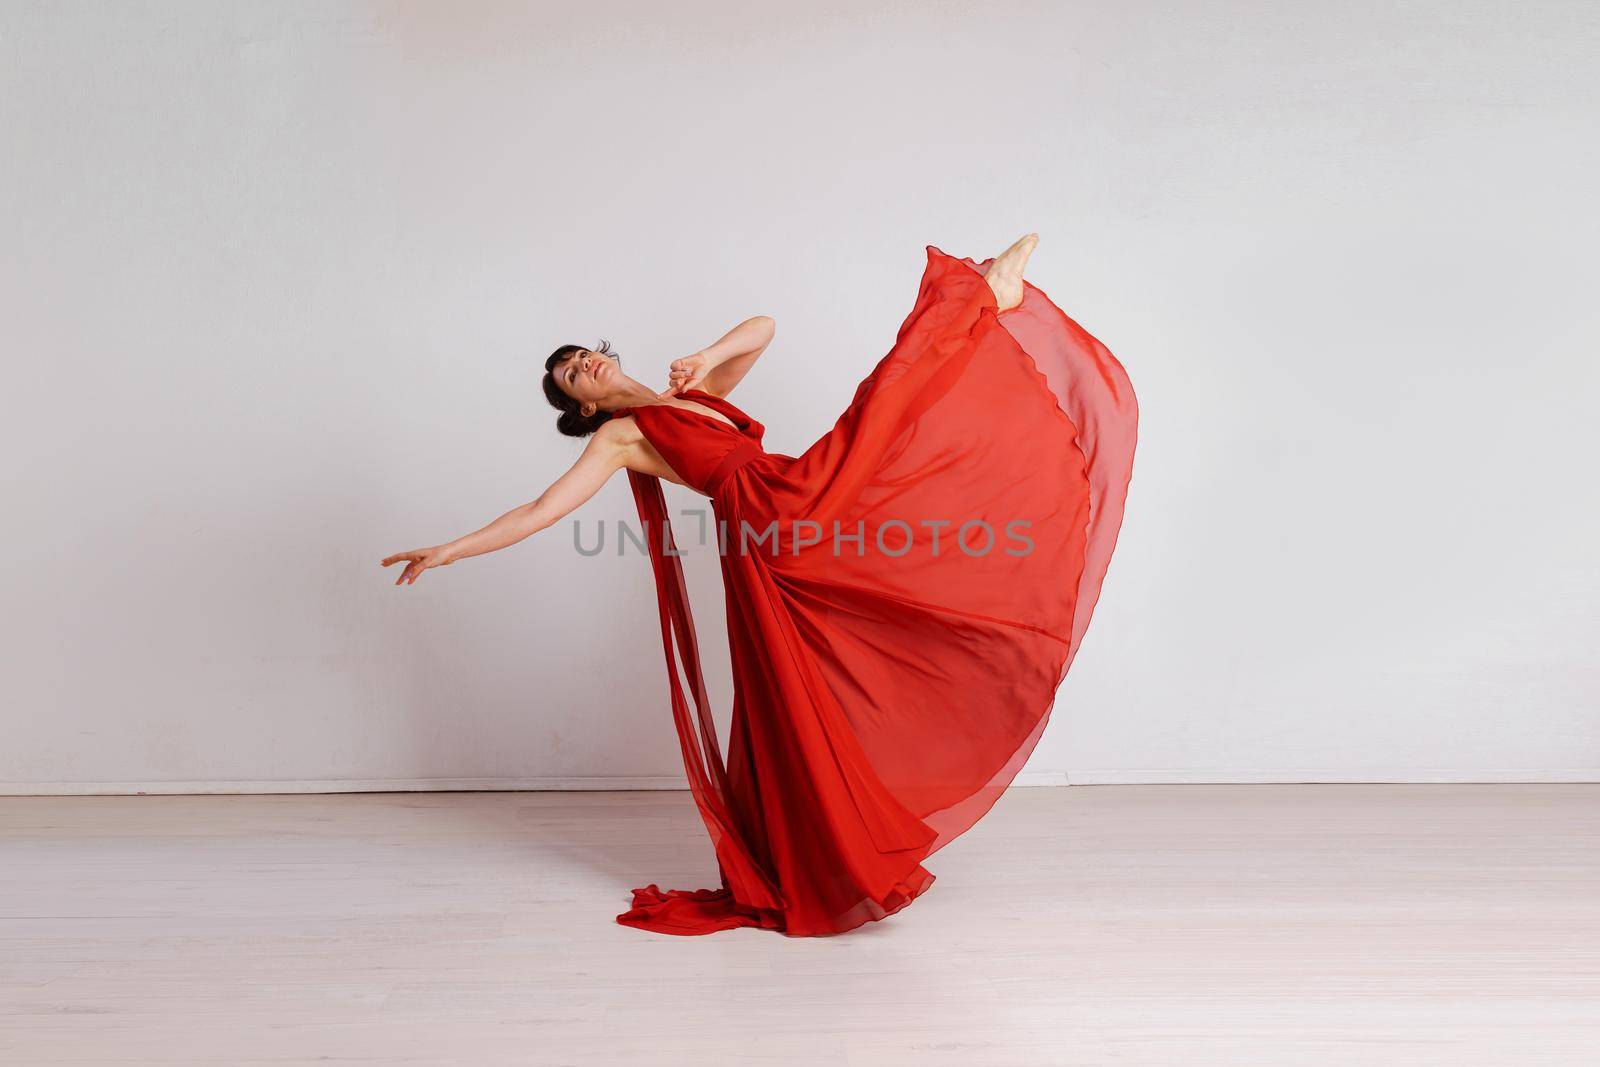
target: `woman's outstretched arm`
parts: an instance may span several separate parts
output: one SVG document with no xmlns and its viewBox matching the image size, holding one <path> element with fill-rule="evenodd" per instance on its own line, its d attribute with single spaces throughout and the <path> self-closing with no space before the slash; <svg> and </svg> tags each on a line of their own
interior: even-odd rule
<svg viewBox="0 0 1600 1067">
<path fill-rule="evenodd" d="M 660 395 L 664 398 L 689 389 L 700 389 L 718 396 L 726 396 L 741 380 L 772 341 L 775 331 L 775 319 L 761 314 L 743 321 L 711 345 L 689 356 L 674 360 L 669 367 L 669 388 Z"/>
<path fill-rule="evenodd" d="M 447 565 L 459 559 L 483 554 L 509 546 L 554 524 L 592 497 L 618 469 L 626 466 L 630 445 L 629 429 L 614 420 L 605 424 L 592 436 L 579 459 L 535 500 L 511 510 L 480 529 L 442 545 L 394 554 L 382 560 L 384 568 L 402 560 L 408 563 L 394 584 L 414 584 L 418 576 L 429 568 Z"/>
</svg>

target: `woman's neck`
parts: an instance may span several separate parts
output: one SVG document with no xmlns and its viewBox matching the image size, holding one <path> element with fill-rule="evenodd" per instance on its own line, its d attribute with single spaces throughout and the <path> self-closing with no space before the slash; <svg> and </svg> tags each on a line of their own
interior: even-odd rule
<svg viewBox="0 0 1600 1067">
<path fill-rule="evenodd" d="M 627 383 L 620 388 L 618 392 L 608 399 L 607 410 L 616 410 L 622 408 L 642 406 L 658 402 L 656 391 L 630 378 Z"/>
</svg>

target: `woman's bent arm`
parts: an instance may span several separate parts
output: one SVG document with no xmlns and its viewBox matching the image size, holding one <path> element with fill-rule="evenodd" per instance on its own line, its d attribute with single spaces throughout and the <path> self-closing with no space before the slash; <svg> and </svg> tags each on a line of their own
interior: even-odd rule
<svg viewBox="0 0 1600 1067">
<path fill-rule="evenodd" d="M 626 433 L 615 421 L 604 425 L 593 435 L 583 453 L 570 469 L 553 483 L 535 500 L 511 510 L 480 529 L 443 545 L 396 554 L 382 560 L 383 567 L 405 559 L 409 563 L 394 584 L 412 584 L 424 570 L 507 547 L 554 524 L 592 497 L 616 471 L 624 466 L 628 450 Z"/>
<path fill-rule="evenodd" d="M 771 316 L 760 315 L 746 319 L 712 344 L 692 355 L 674 361 L 669 367 L 669 389 L 661 396 L 668 396 L 694 387 L 724 397 L 738 384 L 771 342 L 775 334 L 775 321 Z"/>
</svg>

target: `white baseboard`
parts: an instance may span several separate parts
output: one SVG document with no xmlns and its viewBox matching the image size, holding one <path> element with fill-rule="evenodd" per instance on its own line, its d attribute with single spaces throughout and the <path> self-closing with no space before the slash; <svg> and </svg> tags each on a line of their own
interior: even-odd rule
<svg viewBox="0 0 1600 1067">
<path fill-rule="evenodd" d="M 0 796 L 252 794 L 491 791 L 686 790 L 686 780 L 678 776 L 613 777 L 460 778 L 110 782 L 0 782 Z M 1202 768 L 1132 769 L 1112 768 L 1069 772 L 1022 772 L 1013 783 L 1017 787 L 1047 787 L 1099 785 L 1320 784 L 1490 784 L 1535 783 L 1559 784 L 1600 782 L 1600 768 L 1467 771 L 1399 768 L 1387 771 L 1337 771 L 1318 769 L 1291 771 L 1231 771 Z"/>
<path fill-rule="evenodd" d="M 0 795 L 172 795 L 195 794 L 286 794 L 388 792 L 519 791 L 652 790 L 688 789 L 682 776 L 613 777 L 456 778 L 256 780 L 31 783 L 0 783 Z"/>
<path fill-rule="evenodd" d="M 464 778 L 187 781 L 128 782 L 36 782 L 0 783 L 0 796 L 133 795 L 364 793 L 368 792 L 533 791 L 662 790 L 687 790 L 687 781 L 681 776 L 623 776 L 613 777 Z M 1067 776 L 1059 772 L 1024 772 L 1016 778 L 1014 787 L 1067 786 Z"/>
<path fill-rule="evenodd" d="M 1383 768 L 1355 771 L 1320 768 L 1273 770 L 1219 770 L 1207 768 L 1183 768 L 1091 769 L 1070 771 L 1070 785 L 1198 784 L 1503 784 L 1526 783 L 1564 784 L 1600 782 L 1600 768 L 1586 768 L 1554 768 L 1471 770 L 1428 768 Z"/>
</svg>

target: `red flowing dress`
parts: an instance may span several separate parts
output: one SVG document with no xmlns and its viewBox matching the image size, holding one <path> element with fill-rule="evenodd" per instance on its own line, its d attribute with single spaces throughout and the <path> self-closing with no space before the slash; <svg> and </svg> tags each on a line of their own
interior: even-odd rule
<svg viewBox="0 0 1600 1067">
<path fill-rule="evenodd" d="M 687 593 L 659 479 L 629 471 L 656 583 L 671 703 L 691 792 L 713 843 L 722 883 L 712 890 L 636 889 L 622 925 L 686 936 L 751 925 L 798 937 L 837 934 L 893 914 L 927 890 L 935 879 L 922 862 L 982 818 L 1009 785 L 1035 747 L 1089 620 L 1120 526 L 1136 440 L 1136 403 L 1127 375 L 1113 355 L 1030 283 L 1021 305 L 1001 312 L 979 264 L 930 246 L 916 302 L 891 349 L 865 378 L 833 428 L 798 457 L 764 450 L 762 425 L 726 399 L 695 389 L 680 395 L 732 418 L 734 425 L 669 403 L 623 409 L 678 476 L 710 498 L 717 522 L 734 685 L 729 744 L 724 758 L 707 700 Z"/>
</svg>

